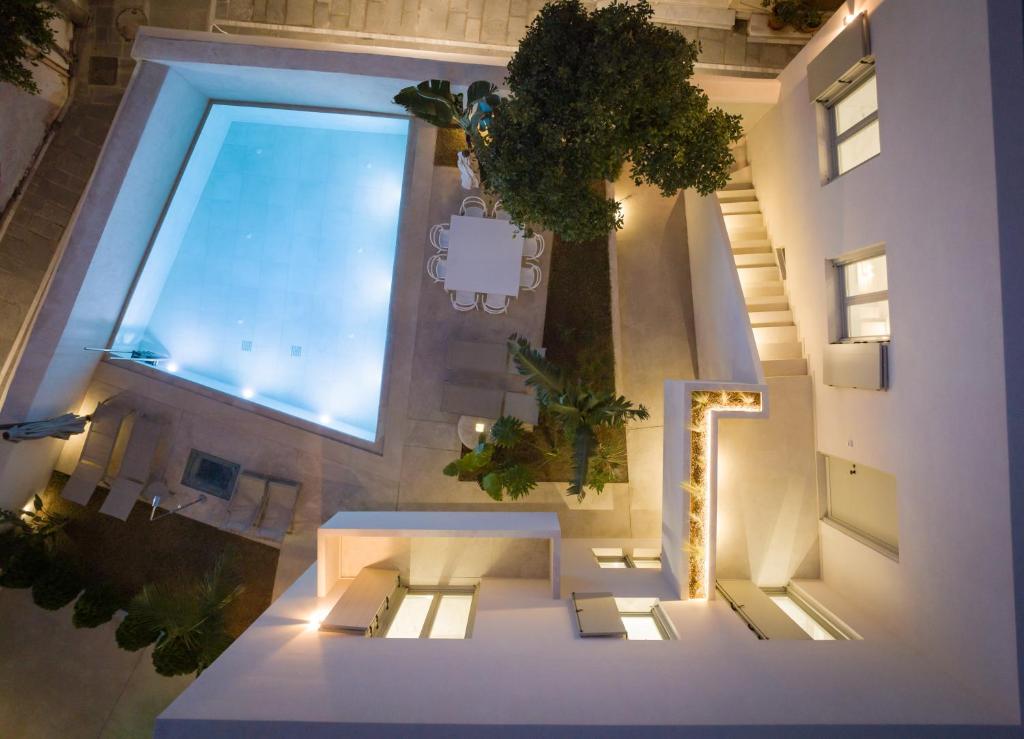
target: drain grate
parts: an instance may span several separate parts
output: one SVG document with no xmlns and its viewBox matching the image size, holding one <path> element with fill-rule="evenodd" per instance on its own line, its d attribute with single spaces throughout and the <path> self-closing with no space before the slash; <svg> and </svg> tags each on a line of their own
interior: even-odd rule
<svg viewBox="0 0 1024 739">
<path fill-rule="evenodd" d="M 302 353 L 302 347 L 298 345 L 291 345 L 290 353 L 292 357 L 301 357 Z"/>
<path fill-rule="evenodd" d="M 249 340 L 243 340 L 241 343 L 241 350 L 245 352 L 251 352 L 253 347 L 253 341 Z"/>
</svg>

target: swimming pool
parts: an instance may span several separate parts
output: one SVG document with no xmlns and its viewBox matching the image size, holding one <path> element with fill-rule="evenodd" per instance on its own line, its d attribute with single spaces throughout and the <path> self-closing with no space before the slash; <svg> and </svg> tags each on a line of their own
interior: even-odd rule
<svg viewBox="0 0 1024 739">
<path fill-rule="evenodd" d="M 115 348 L 150 351 L 167 358 L 156 369 L 279 412 L 371 442 L 376 439 L 386 354 L 389 313 L 408 134 L 407 119 L 369 115 L 212 103 L 137 279 L 115 336 Z"/>
</svg>

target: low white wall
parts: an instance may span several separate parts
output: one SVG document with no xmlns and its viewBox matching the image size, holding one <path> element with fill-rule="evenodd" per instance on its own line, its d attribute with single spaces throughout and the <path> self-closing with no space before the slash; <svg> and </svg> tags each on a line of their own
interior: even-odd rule
<svg viewBox="0 0 1024 739">
<path fill-rule="evenodd" d="M 773 242 L 787 251 L 789 300 L 802 334 L 814 382 L 818 450 L 895 474 L 899 500 L 899 564 L 860 550 L 864 546 L 837 533 L 822 531 L 823 578 L 835 589 L 887 624 L 984 697 L 1004 716 L 1019 717 L 1012 570 L 998 224 L 987 18 L 983 8 L 947 0 L 858 0 L 855 8 L 867 10 L 877 70 L 881 155 L 825 186 L 820 185 L 815 111 L 807 96 L 806 65 L 841 28 L 842 12 L 836 15 L 781 74 L 781 102 L 747 134 L 754 181 Z M 825 282 L 826 259 L 878 242 L 886 243 L 893 338 L 890 349 L 892 387 L 886 392 L 832 388 L 821 383 L 822 351 L 828 339 L 826 319 L 830 299 Z"/>
<path fill-rule="evenodd" d="M 684 192 L 694 315 L 697 345 L 698 379 L 759 384 L 764 379 L 723 216 L 716 195 L 701 197 L 696 191 L 688 189 Z"/>
<path fill-rule="evenodd" d="M 60 247 L 62 256 L 3 403 L 2 418 L 11 421 L 42 418 L 77 409 L 101 355 L 83 351 L 84 346 L 105 346 L 111 336 L 121 308 L 207 101 L 179 76 L 159 65 L 141 66 L 114 123 L 98 165 L 77 214 Z M 59 453 L 59 444 L 42 443 L 51 451 L 43 454 L 41 445 L 24 444 L 0 446 L 0 503 L 18 503 L 45 484 Z"/>
</svg>

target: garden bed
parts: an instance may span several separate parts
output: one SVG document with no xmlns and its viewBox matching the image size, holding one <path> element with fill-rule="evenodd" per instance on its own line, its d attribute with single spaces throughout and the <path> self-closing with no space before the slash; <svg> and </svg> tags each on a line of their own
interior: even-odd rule
<svg viewBox="0 0 1024 739">
<path fill-rule="evenodd" d="M 69 516 L 70 521 L 58 541 L 58 551 L 65 553 L 77 564 L 86 583 L 105 584 L 125 596 L 136 593 L 144 584 L 198 579 L 210 570 L 221 555 L 226 553 L 245 590 L 227 611 L 227 631 L 236 638 L 270 605 L 277 565 L 279 550 L 229 533 L 180 515 L 169 516 L 149 523 L 150 507 L 141 502 L 136 504 L 127 522 L 99 513 L 104 497 L 99 491 L 86 507 L 65 500 L 59 495 L 68 477 L 55 471 L 43 496 L 47 509 Z"/>
</svg>

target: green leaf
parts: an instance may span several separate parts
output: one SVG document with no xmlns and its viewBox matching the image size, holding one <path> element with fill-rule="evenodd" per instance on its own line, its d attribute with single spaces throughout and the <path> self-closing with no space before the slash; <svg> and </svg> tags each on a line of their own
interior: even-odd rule
<svg viewBox="0 0 1024 739">
<path fill-rule="evenodd" d="M 524 437 L 524 430 L 522 421 L 517 418 L 509 416 L 502 416 L 493 423 L 490 432 L 491 439 L 496 447 L 504 449 L 509 449 L 515 447 Z"/>
<path fill-rule="evenodd" d="M 584 489 L 587 483 L 590 461 L 597 440 L 593 430 L 587 426 L 581 426 L 577 429 L 573 442 L 573 474 L 568 491 L 582 499 L 585 494 Z"/>
<path fill-rule="evenodd" d="M 394 102 L 402 106 L 411 114 L 441 128 L 460 128 L 461 104 L 457 97 L 452 95 L 449 82 L 442 80 L 426 80 L 417 85 L 404 88 L 395 95 Z"/>
<path fill-rule="evenodd" d="M 532 470 L 525 464 L 513 463 L 499 470 L 500 483 L 511 500 L 518 500 L 526 496 L 537 486 L 536 478 Z"/>
<path fill-rule="evenodd" d="M 479 80 L 469 85 L 466 96 L 467 103 L 467 107 L 472 106 L 480 100 L 488 97 L 497 90 L 497 86 L 486 80 Z"/>
<path fill-rule="evenodd" d="M 502 491 L 503 486 L 501 476 L 496 472 L 490 472 L 482 477 L 479 482 L 480 487 L 486 492 L 489 497 L 496 501 L 503 500 Z"/>
<path fill-rule="evenodd" d="M 563 373 L 532 347 L 527 339 L 514 334 L 508 340 L 509 351 L 519 374 L 525 378 L 526 384 L 535 389 L 538 401 L 542 407 L 551 403 L 564 391 L 565 381 Z"/>
</svg>

